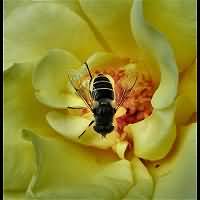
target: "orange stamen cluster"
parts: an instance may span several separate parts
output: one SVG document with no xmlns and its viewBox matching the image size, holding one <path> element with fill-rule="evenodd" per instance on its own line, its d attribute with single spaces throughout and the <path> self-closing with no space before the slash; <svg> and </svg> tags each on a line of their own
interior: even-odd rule
<svg viewBox="0 0 200 200">
<path fill-rule="evenodd" d="M 151 103 L 151 99 L 153 95 L 154 92 L 153 87 L 153 82 L 150 80 L 146 80 L 144 79 L 139 82 L 138 83 L 135 88 L 127 98 L 122 106 L 127 109 L 125 115 L 122 116 L 117 118 L 117 125 L 118 125 L 117 129 L 119 133 L 123 133 L 123 129 L 126 125 L 135 123 L 144 119 L 149 116 L 152 112 L 153 109 Z"/>
<path fill-rule="evenodd" d="M 126 125 L 135 123 L 144 119 L 150 115 L 151 115 L 153 109 L 151 104 L 151 100 L 155 90 L 155 86 L 152 80 L 150 80 L 144 76 L 145 75 L 140 74 L 137 80 L 137 82 L 135 86 L 131 92 L 126 99 L 122 106 L 126 108 L 126 112 L 123 116 L 119 117 L 116 119 L 117 123 L 117 130 L 119 134 L 123 134 L 123 130 Z M 119 99 L 122 94 L 123 88 L 121 84 L 123 79 L 125 78 L 125 73 L 123 69 L 118 69 L 120 70 L 109 70 L 108 74 L 110 74 L 113 78 L 115 82 L 115 89 L 118 94 L 119 94 L 118 97 Z"/>
<path fill-rule="evenodd" d="M 121 136 L 124 131 L 124 127 L 128 125 L 128 124 L 132 124 L 142 120 L 151 115 L 153 108 L 151 104 L 151 100 L 153 95 L 155 91 L 155 86 L 153 81 L 142 74 L 139 74 L 139 78 L 138 76 L 136 84 L 129 95 L 127 97 L 125 101 L 122 106 L 126 109 L 126 113 L 122 116 L 116 118 L 117 126 L 117 131 Z M 122 85 L 122 83 L 125 78 L 125 72 L 123 68 L 107 68 L 107 69 L 100 72 L 101 71 L 95 71 L 92 73 L 96 75 L 100 73 L 107 74 L 108 74 L 114 79 L 115 85 L 115 92 L 119 95 L 117 95 L 115 100 L 118 102 L 121 97 L 122 93 L 124 89 Z M 83 113 L 87 112 L 87 108 L 86 110 L 83 110 Z"/>
</svg>

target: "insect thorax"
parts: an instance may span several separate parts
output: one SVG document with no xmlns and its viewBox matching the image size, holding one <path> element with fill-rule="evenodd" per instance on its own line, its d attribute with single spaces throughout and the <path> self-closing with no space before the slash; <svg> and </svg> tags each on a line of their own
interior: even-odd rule
<svg viewBox="0 0 200 200">
<path fill-rule="evenodd" d="M 92 84 L 91 91 L 92 98 L 96 101 L 99 101 L 101 99 L 107 99 L 114 100 L 114 93 L 112 84 L 108 77 L 104 76 L 106 75 L 100 74 L 96 76 L 93 80 L 91 84 Z"/>
</svg>

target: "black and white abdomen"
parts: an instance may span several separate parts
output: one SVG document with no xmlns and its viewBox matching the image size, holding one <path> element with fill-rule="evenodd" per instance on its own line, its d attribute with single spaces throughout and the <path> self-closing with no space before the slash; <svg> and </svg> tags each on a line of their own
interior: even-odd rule
<svg viewBox="0 0 200 200">
<path fill-rule="evenodd" d="M 108 77 L 104 76 L 106 75 L 100 74 L 99 75 L 95 77 L 92 83 L 91 92 L 91 94 L 93 98 L 95 101 L 99 101 L 101 99 L 107 99 L 114 100 L 114 93 L 112 84 Z"/>
</svg>

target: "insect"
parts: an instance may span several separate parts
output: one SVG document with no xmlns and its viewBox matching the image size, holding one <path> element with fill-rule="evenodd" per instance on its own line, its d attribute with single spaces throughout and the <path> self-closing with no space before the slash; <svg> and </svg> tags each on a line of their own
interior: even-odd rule
<svg viewBox="0 0 200 200">
<path fill-rule="evenodd" d="M 128 87 L 124 88 L 119 99 L 118 97 L 116 102 L 116 97 L 117 95 L 114 89 L 114 82 L 111 76 L 102 73 L 98 74 L 93 77 L 87 63 L 84 63 L 90 78 L 87 83 L 89 84 L 84 85 L 83 82 L 82 77 L 78 76 L 68 76 L 69 79 L 78 96 L 84 101 L 86 105 L 93 114 L 94 118 L 87 127 L 90 127 L 94 123 L 93 129 L 98 133 L 105 137 L 106 135 L 114 130 L 113 121 L 114 116 L 117 110 L 124 102 L 126 98 L 133 88 L 136 82 L 137 76 L 134 82 L 129 80 Z M 84 134 L 86 130 L 78 137 L 80 138 Z"/>
</svg>

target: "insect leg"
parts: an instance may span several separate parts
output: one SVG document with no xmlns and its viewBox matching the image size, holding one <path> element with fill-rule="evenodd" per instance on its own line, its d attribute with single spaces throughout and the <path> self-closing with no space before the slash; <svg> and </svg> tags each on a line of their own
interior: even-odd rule
<svg viewBox="0 0 200 200">
<path fill-rule="evenodd" d="M 87 107 L 67 107 L 67 109 L 85 109 Z"/>
<path fill-rule="evenodd" d="M 92 120 L 86 129 L 91 126 L 94 122 L 94 120 Z M 84 132 L 79 136 L 79 138 L 84 134 L 86 130 L 82 131 Z"/>
</svg>

